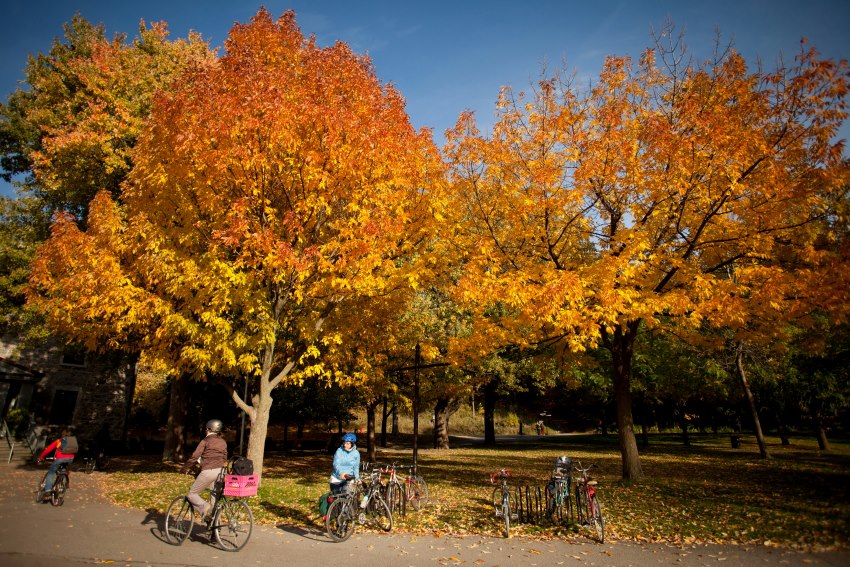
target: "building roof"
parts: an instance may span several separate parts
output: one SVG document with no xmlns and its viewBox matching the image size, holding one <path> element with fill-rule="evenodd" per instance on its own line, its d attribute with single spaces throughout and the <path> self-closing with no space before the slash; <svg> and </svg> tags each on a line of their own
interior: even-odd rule
<svg viewBox="0 0 850 567">
<path fill-rule="evenodd" d="M 37 382 L 45 375 L 39 371 L 4 357 L 0 357 L 0 381 L 12 381 Z"/>
</svg>

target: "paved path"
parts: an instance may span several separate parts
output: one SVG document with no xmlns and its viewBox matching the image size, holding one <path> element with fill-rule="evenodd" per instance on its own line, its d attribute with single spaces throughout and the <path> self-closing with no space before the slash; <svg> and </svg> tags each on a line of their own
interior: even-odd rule
<svg viewBox="0 0 850 567">
<path fill-rule="evenodd" d="M 603 544 L 557 541 L 541 542 L 520 538 L 504 539 L 485 537 L 425 537 L 400 534 L 356 534 L 345 543 L 334 543 L 316 528 L 284 525 L 256 527 L 245 549 L 235 554 L 217 549 L 199 530 L 179 548 L 165 542 L 162 532 L 162 518 L 158 513 L 117 507 L 108 503 L 98 492 L 98 472 L 89 476 L 72 472 L 71 486 L 63 507 L 34 503 L 34 488 L 44 469 L 0 464 L 0 566 L 52 567 L 103 564 L 137 566 L 146 565 L 167 566 L 284 565 L 288 567 L 311 566 L 377 567 L 458 565 L 491 567 L 568 566 L 724 566 L 779 565 L 793 567 L 850 566 L 850 552 L 809 554 L 767 547 L 638 545 L 626 542 L 612 542 Z"/>
</svg>

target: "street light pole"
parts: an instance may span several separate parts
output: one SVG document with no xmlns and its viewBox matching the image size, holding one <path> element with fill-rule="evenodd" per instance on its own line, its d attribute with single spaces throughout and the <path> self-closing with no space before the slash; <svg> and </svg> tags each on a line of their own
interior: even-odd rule
<svg viewBox="0 0 850 567">
<path fill-rule="evenodd" d="M 418 426 L 419 404 L 419 371 L 421 351 L 420 345 L 418 342 L 415 347 L 414 383 L 413 416 L 413 472 L 414 478 L 416 478 L 418 461 Z"/>
<path fill-rule="evenodd" d="M 241 425 L 239 447 L 239 454 L 244 457 L 243 446 L 245 426 L 245 421 L 246 413 L 243 409 L 241 419 Z M 245 384 L 244 391 L 243 400 L 247 405 L 248 381 L 248 375 L 245 378 Z"/>
</svg>

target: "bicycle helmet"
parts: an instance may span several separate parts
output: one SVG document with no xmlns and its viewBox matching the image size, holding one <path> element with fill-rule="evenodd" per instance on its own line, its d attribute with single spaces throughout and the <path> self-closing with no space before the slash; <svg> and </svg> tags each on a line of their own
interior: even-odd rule
<svg viewBox="0 0 850 567">
<path fill-rule="evenodd" d="M 215 419 L 211 419 L 206 424 L 206 429 L 212 432 L 217 433 L 221 433 L 223 428 L 223 424 L 221 420 Z"/>
<path fill-rule="evenodd" d="M 346 433 L 343 437 L 342 439 L 343 443 L 346 442 L 351 442 L 352 444 L 356 444 L 356 435 L 352 433 Z"/>
</svg>

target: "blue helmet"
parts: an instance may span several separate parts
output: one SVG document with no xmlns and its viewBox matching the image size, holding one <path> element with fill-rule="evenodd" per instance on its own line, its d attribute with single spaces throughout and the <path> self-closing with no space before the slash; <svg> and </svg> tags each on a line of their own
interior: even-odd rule
<svg viewBox="0 0 850 567">
<path fill-rule="evenodd" d="M 342 441 L 345 442 L 351 442 L 352 444 L 356 444 L 356 435 L 352 433 L 345 433 L 347 434 L 343 435 Z"/>
</svg>

